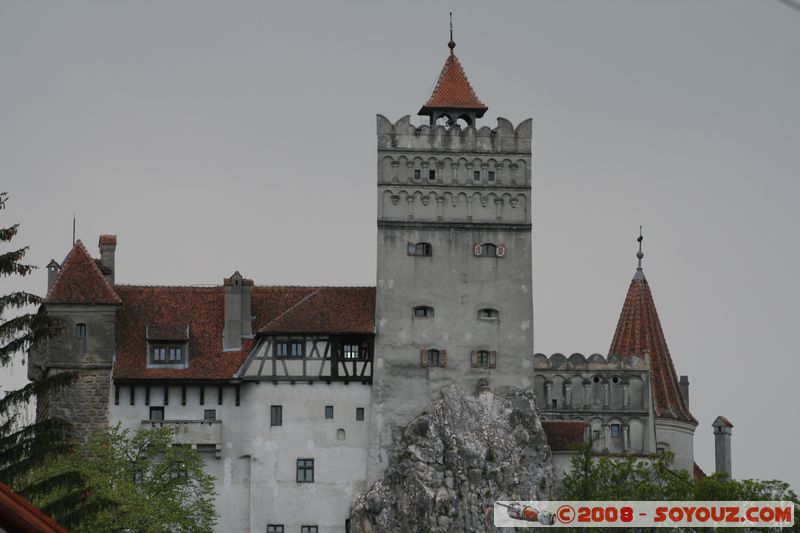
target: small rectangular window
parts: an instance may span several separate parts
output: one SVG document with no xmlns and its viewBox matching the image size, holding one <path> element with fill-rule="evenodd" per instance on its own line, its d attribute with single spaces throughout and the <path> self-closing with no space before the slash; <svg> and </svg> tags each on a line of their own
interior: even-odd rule
<svg viewBox="0 0 800 533">
<path fill-rule="evenodd" d="M 304 343 L 302 342 L 294 341 L 290 343 L 290 353 L 292 357 L 302 357 L 304 354 Z"/>
<path fill-rule="evenodd" d="M 329 405 L 330 406 L 325 406 L 324 413 L 325 411 L 325 419 L 333 419 L 334 417 L 334 407 Z"/>
<path fill-rule="evenodd" d="M 439 350 L 431 349 L 432 350 L 428 350 L 428 354 L 429 362 L 430 367 L 439 367 L 439 360 L 440 354 Z"/>
<path fill-rule="evenodd" d="M 302 525 L 301 528 L 301 533 L 318 533 L 318 526 L 314 525 Z"/>
<path fill-rule="evenodd" d="M 488 181 L 490 182 L 494 182 L 495 180 L 495 171 L 491 170 L 489 171 L 488 172 Z"/>
<path fill-rule="evenodd" d="M 364 419 L 364 409 L 363 407 L 360 407 L 356 408 L 356 420 L 359 421 L 363 421 Z"/>
<path fill-rule="evenodd" d="M 421 178 L 421 170 L 419 169 L 415 169 L 414 172 L 414 176 L 415 180 L 420 180 Z"/>
<path fill-rule="evenodd" d="M 86 324 L 80 323 L 76 324 L 75 335 L 78 345 L 78 352 L 82 355 L 86 353 Z"/>
<path fill-rule="evenodd" d="M 288 356 L 289 350 L 289 342 L 275 342 L 274 347 L 274 356 Z"/>
<path fill-rule="evenodd" d="M 272 405 L 270 411 L 270 426 L 282 426 L 282 405 Z"/>
<path fill-rule="evenodd" d="M 477 366 L 480 368 L 488 368 L 489 362 L 489 351 L 482 350 L 477 352 Z"/>
<path fill-rule="evenodd" d="M 154 421 L 163 421 L 165 412 L 163 406 L 159 407 L 150 407 L 149 414 L 149 420 Z"/>
<path fill-rule="evenodd" d="M 314 482 L 314 459 L 297 459 L 297 466 L 296 481 L 300 483 L 310 483 Z"/>
<path fill-rule="evenodd" d="M 553 399 L 552 402 L 552 406 L 553 408 L 557 408 L 558 406 L 558 401 L 557 399 Z"/>
<path fill-rule="evenodd" d="M 614 437 L 619 437 L 620 435 L 620 425 L 618 424 L 611 424 L 611 436 Z"/>
<path fill-rule="evenodd" d="M 183 358 L 182 357 L 182 347 L 169 347 L 169 356 L 168 358 L 170 362 L 181 362 Z"/>
<path fill-rule="evenodd" d="M 481 174 L 479 170 L 475 170 L 474 172 L 473 170 L 473 180 L 476 182 L 480 182 L 481 180 Z"/>
<path fill-rule="evenodd" d="M 204 410 L 204 420 L 207 421 L 215 421 L 216 419 L 216 410 L 214 409 L 208 409 Z"/>
<path fill-rule="evenodd" d="M 267 533 L 284 533 L 284 525 L 280 524 L 271 524 L 267 525 Z"/>
<path fill-rule="evenodd" d="M 360 353 L 359 344 L 344 344 L 343 347 L 343 359 L 355 359 L 359 358 Z"/>
<path fill-rule="evenodd" d="M 428 175 L 428 179 L 431 181 L 435 181 L 436 177 L 436 172 L 434 169 L 430 169 Z"/>
</svg>

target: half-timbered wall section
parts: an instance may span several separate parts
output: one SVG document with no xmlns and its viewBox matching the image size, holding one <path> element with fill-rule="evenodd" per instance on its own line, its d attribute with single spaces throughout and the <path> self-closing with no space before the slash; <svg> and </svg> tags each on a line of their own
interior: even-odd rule
<svg viewBox="0 0 800 533">
<path fill-rule="evenodd" d="M 373 337 L 362 335 L 278 335 L 261 337 L 236 377 L 247 380 L 287 381 L 291 382 L 306 381 L 348 381 L 371 383 L 372 377 L 373 345 Z"/>
</svg>

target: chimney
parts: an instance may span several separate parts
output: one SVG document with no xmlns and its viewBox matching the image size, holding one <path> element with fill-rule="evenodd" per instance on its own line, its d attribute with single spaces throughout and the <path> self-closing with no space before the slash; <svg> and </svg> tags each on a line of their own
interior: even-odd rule
<svg viewBox="0 0 800 533">
<path fill-rule="evenodd" d="M 100 235 L 99 240 L 99 246 L 101 265 L 105 279 L 112 285 L 115 283 L 115 277 L 114 273 L 115 267 L 115 252 L 117 241 L 116 235 Z"/>
<path fill-rule="evenodd" d="M 223 351 L 236 351 L 242 348 L 241 338 L 252 336 L 251 312 L 251 294 L 253 281 L 242 277 L 238 270 L 229 278 L 224 279 L 224 314 Z"/>
<path fill-rule="evenodd" d="M 681 375 L 679 379 L 679 383 L 681 394 L 687 409 L 689 409 L 689 380 L 687 375 Z"/>
<path fill-rule="evenodd" d="M 49 292 L 56 280 L 60 272 L 60 266 L 55 260 L 51 259 L 47 266 L 48 277 L 47 292 Z"/>
<path fill-rule="evenodd" d="M 715 446 L 715 465 L 717 473 L 726 475 L 730 479 L 732 476 L 731 442 L 732 429 L 733 425 L 724 416 L 718 416 L 711 426 L 714 428 Z"/>
</svg>

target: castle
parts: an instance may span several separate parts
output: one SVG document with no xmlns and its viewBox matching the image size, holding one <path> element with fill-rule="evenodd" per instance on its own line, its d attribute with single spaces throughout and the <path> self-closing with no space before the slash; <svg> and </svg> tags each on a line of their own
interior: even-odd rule
<svg viewBox="0 0 800 533">
<path fill-rule="evenodd" d="M 646 454 L 668 449 L 676 455 L 676 466 L 694 473 L 693 436 L 697 422 L 689 411 L 688 380 L 676 374 L 640 262 L 630 286 L 608 356 L 533 355 L 531 212 L 531 118 L 516 125 L 500 117 L 495 128 L 476 125 L 488 108 L 474 92 L 456 55 L 451 37 L 447 59 L 431 96 L 419 111 L 430 123 L 416 128 L 407 115 L 396 122 L 377 116 L 377 281 L 375 287 L 299 287 L 258 285 L 237 271 L 214 287 L 126 285 L 115 280 L 116 235 L 100 235 L 98 260 L 78 240 L 62 262 L 48 264 L 48 288 L 42 309 L 61 322 L 60 334 L 30 353 L 29 379 L 57 372 L 77 372 L 81 378 L 72 387 L 38 403 L 38 416 L 62 416 L 73 422 L 78 438 L 111 423 L 132 429 L 166 426 L 176 429 L 176 441 L 202 452 L 207 470 L 216 477 L 219 530 L 316 533 L 348 530 L 349 503 L 384 472 L 394 429 L 421 411 L 443 386 L 457 381 L 468 392 L 483 378 L 493 387 L 534 387 L 554 456 L 563 472 L 575 444 L 593 435 L 598 451 Z M 720 436 L 718 458 L 730 473 L 730 422 L 714 425 Z"/>
</svg>

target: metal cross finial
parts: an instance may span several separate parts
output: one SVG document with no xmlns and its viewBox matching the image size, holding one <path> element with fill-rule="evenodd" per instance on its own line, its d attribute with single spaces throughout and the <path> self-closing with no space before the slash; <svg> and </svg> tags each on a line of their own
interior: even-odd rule
<svg viewBox="0 0 800 533">
<path fill-rule="evenodd" d="M 642 251 L 642 244 L 643 238 L 642 231 L 642 227 L 640 224 L 640 231 L 639 236 L 637 239 L 639 246 L 638 251 L 636 255 L 638 260 L 638 265 L 637 270 L 642 271 L 642 259 L 644 255 Z"/>
<path fill-rule="evenodd" d="M 452 11 L 450 11 L 450 40 L 448 44 L 448 46 L 450 50 L 452 54 L 455 47 L 455 43 L 453 39 L 453 30 L 452 15 Z"/>
</svg>

